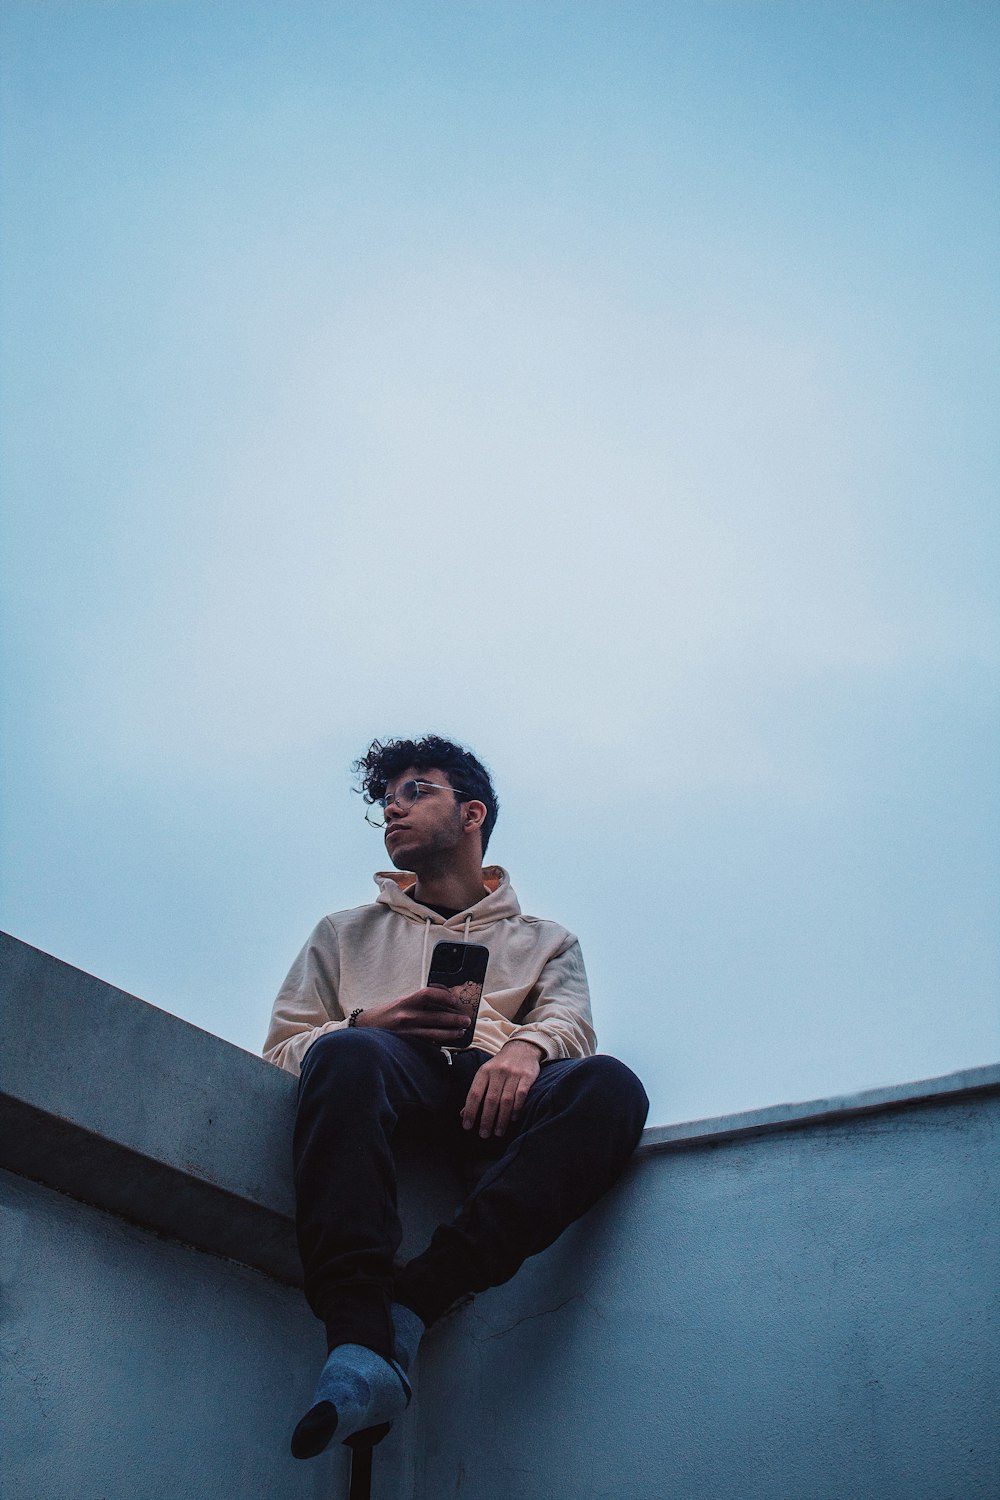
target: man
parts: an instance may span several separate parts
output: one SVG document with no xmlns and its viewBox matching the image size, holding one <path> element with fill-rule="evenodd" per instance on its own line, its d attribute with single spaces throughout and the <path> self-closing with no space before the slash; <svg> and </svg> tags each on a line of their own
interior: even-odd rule
<svg viewBox="0 0 1000 1500">
<path fill-rule="evenodd" d="M 578 941 L 561 926 L 522 914 L 504 869 L 482 863 L 499 807 L 488 771 L 472 753 L 438 736 L 373 744 L 356 766 L 370 821 L 384 825 L 386 852 L 398 872 L 379 873 L 376 902 L 322 919 L 297 959 L 276 1000 L 263 1055 L 301 1077 L 293 1148 L 299 1241 L 307 1300 L 325 1326 L 329 1351 L 313 1404 L 296 1428 L 291 1452 L 305 1459 L 323 1450 L 334 1435 L 355 1447 L 378 1442 L 410 1399 L 408 1372 L 424 1329 L 462 1298 L 508 1280 L 526 1258 L 547 1247 L 613 1183 L 639 1140 L 649 1104 L 639 1080 L 616 1059 L 596 1055 L 588 989 Z M 401 1236 L 395 1205 L 394 1132 L 431 1124 L 452 1132 L 490 1163 L 452 1222 L 437 1228 L 427 1249 L 403 1268 L 393 1264 Z M 471 1047 L 453 1050 L 469 1018 L 447 988 L 426 986 L 431 953 L 438 940 L 480 943 L 490 949 L 486 981 Z"/>
</svg>

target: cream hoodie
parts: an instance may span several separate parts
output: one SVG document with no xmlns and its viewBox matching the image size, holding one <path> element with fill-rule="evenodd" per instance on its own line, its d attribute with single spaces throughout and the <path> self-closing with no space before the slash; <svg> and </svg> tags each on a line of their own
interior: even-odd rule
<svg viewBox="0 0 1000 1500">
<path fill-rule="evenodd" d="M 495 1055 L 508 1040 L 521 1037 L 543 1047 L 547 1059 L 584 1057 L 593 1054 L 596 1045 L 586 975 L 577 938 L 557 924 L 522 914 L 505 870 L 492 865 L 483 871 L 487 894 L 470 908 L 446 920 L 408 895 L 417 878 L 411 873 L 381 872 L 374 877 L 381 890 L 376 902 L 322 918 L 296 959 L 276 999 L 262 1055 L 292 1073 L 298 1073 L 307 1049 L 321 1035 L 344 1028 L 350 1012 L 410 994 L 425 984 L 435 942 L 459 939 L 487 945 L 490 956 L 473 1045 Z"/>
</svg>

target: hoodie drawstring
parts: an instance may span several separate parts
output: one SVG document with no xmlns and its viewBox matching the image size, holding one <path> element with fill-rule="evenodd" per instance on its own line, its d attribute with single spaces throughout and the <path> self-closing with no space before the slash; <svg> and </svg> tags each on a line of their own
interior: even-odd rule
<svg viewBox="0 0 1000 1500">
<path fill-rule="evenodd" d="M 422 951 L 418 979 L 418 988 L 425 987 L 428 974 L 428 957 L 429 937 L 431 922 L 428 917 L 424 924 Z"/>
</svg>

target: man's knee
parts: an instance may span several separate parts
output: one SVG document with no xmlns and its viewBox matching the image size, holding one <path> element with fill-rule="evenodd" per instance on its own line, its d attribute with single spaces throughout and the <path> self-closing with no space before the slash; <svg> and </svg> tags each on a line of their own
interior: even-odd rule
<svg viewBox="0 0 1000 1500">
<path fill-rule="evenodd" d="M 307 1087 L 334 1078 L 343 1083 L 366 1081 L 381 1075 L 395 1048 L 395 1038 L 390 1033 L 371 1028 L 342 1028 L 319 1037 L 306 1052 L 301 1071 L 300 1087 Z"/>
<path fill-rule="evenodd" d="M 625 1130 L 638 1140 L 648 1115 L 649 1101 L 644 1087 L 632 1070 L 618 1059 L 609 1055 L 599 1054 L 579 1061 L 571 1076 L 581 1100 L 586 1100 L 589 1108 L 598 1112 L 605 1120 L 620 1122 Z"/>
</svg>

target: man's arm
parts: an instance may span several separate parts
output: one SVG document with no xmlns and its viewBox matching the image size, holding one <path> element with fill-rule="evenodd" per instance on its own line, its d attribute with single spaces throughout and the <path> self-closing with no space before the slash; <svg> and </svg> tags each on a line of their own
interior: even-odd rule
<svg viewBox="0 0 1000 1500">
<path fill-rule="evenodd" d="M 518 1023 L 509 1040 L 532 1041 L 540 1048 L 546 1060 L 592 1056 L 596 1050 L 596 1036 L 593 1024 L 589 987 L 579 941 L 567 932 L 564 943 L 545 965 L 519 1013 Z"/>
<path fill-rule="evenodd" d="M 545 965 L 522 1010 L 523 1019 L 497 1055 L 479 1069 L 473 1081 L 462 1112 L 462 1124 L 467 1131 L 477 1126 L 480 1137 L 502 1136 L 518 1116 L 544 1060 L 592 1056 L 596 1047 L 587 979 L 579 943 L 570 933 L 564 946 Z"/>
<path fill-rule="evenodd" d="M 263 1052 L 265 1059 L 297 1074 L 308 1049 L 320 1036 L 349 1026 L 339 998 L 339 948 L 335 925 L 325 918 L 316 928 L 295 961 L 276 999 Z M 444 1045 L 456 1042 L 468 1026 L 468 1016 L 461 1004 L 446 988 L 424 988 L 411 994 L 364 1008 L 355 1023 L 360 1028 L 377 1028 Z"/>
<path fill-rule="evenodd" d="M 347 1020 L 338 1000 L 339 970 L 339 947 L 335 928 L 329 918 L 324 918 L 316 927 L 295 960 L 275 1000 L 263 1052 L 264 1058 L 295 1074 L 299 1073 L 306 1051 L 319 1036 L 346 1026 Z"/>
</svg>

